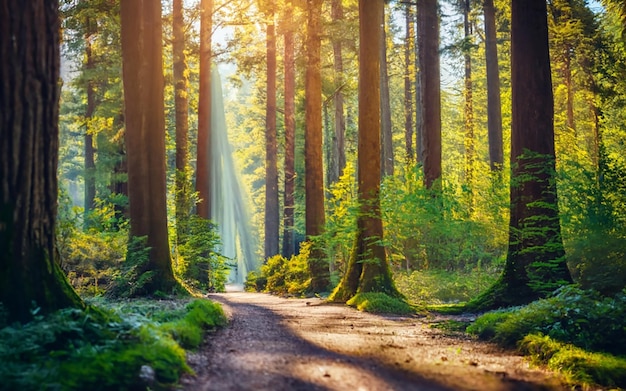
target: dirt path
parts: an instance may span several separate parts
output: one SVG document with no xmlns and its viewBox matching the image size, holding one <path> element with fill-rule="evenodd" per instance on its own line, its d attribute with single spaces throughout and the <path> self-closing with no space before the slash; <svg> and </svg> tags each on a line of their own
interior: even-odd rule
<svg viewBox="0 0 626 391">
<path fill-rule="evenodd" d="M 183 378 L 184 390 L 217 390 L 222 391 L 269 390 L 273 391 L 292 390 L 523 390 L 557 390 L 562 389 L 550 373 L 530 368 L 521 357 L 493 346 L 463 337 L 450 337 L 430 327 L 433 320 L 428 318 L 379 316 L 360 312 L 344 306 L 324 304 L 320 299 L 284 299 L 264 294 L 241 292 L 209 295 L 211 299 L 222 303 L 230 319 L 229 326 L 215 334 L 200 351 L 191 355 L 189 359 L 198 376 Z"/>
</svg>

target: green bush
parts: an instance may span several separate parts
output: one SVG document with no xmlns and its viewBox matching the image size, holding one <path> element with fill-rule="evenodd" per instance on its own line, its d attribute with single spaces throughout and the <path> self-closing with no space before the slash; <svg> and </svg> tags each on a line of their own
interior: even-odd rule
<svg viewBox="0 0 626 391">
<path fill-rule="evenodd" d="M 369 293 L 359 293 L 350 299 L 346 304 L 356 308 L 360 311 L 375 313 L 402 314 L 408 314 L 415 313 L 415 310 L 403 300 L 389 296 L 384 293 L 371 292 Z"/>
<path fill-rule="evenodd" d="M 311 242 L 304 242 L 301 246 L 300 253 L 293 256 L 288 260 L 280 255 L 277 255 L 268 259 L 265 265 L 261 266 L 261 275 L 249 275 L 250 278 L 254 278 L 256 289 L 269 293 L 281 295 L 290 294 L 299 296 L 305 294 L 309 288 L 311 279 L 308 264 L 308 259 L 310 252 Z M 247 284 L 252 287 L 252 281 Z"/>
</svg>

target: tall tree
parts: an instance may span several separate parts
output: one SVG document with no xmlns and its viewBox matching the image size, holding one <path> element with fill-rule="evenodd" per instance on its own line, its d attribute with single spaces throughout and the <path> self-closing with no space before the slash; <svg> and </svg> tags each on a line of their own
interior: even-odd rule
<svg viewBox="0 0 626 391">
<path fill-rule="evenodd" d="M 502 121 L 500 89 L 500 81 L 498 61 L 495 9 L 493 0 L 484 0 L 483 4 L 485 36 L 485 52 L 486 62 L 487 84 L 488 135 L 490 166 L 492 171 L 498 171 L 502 169 L 503 160 Z"/>
<path fill-rule="evenodd" d="M 380 47 L 380 80 L 381 86 L 380 90 L 381 114 L 381 144 L 382 142 L 381 154 L 382 174 L 385 176 L 393 175 L 394 170 L 393 139 L 391 113 L 391 107 L 389 87 L 389 81 L 387 57 L 387 47 L 386 20 L 383 8 L 383 14 L 380 22 L 383 26 L 380 38 L 381 42 Z"/>
<path fill-rule="evenodd" d="M 405 157 L 407 162 L 415 161 L 415 152 L 413 146 L 413 104 L 411 71 L 414 67 L 412 58 L 413 48 L 415 37 L 412 8 L 412 5 L 408 3 L 405 6 L 405 29 L 404 58 L 405 62 L 404 77 L 404 103 L 405 125 Z"/>
<path fill-rule="evenodd" d="M 211 76 L 213 0 L 201 0 L 200 5 L 200 40 L 199 73 L 198 127 L 197 146 L 196 171 L 196 190 L 200 199 L 197 206 L 197 213 L 199 217 L 206 219 L 211 219 L 211 203 L 210 175 L 211 171 L 210 162 L 211 145 L 210 147 L 211 133 L 210 125 L 211 123 Z"/>
<path fill-rule="evenodd" d="M 32 316 L 33 303 L 47 313 L 62 308 L 84 306 L 67 281 L 59 266 L 59 257 L 55 237 L 55 226 L 57 211 L 57 186 L 59 94 L 60 90 L 59 79 L 60 61 L 59 50 L 59 1 L 34 1 L 6 0 L 0 8 L 0 82 L 3 86 L 0 93 L 0 299 L 11 321 L 28 321 Z"/>
<path fill-rule="evenodd" d="M 150 248 L 150 257 L 142 272 L 149 272 L 151 277 L 144 287 L 144 293 L 148 294 L 158 291 L 169 292 L 176 284 L 173 274 L 170 256 L 167 227 L 165 145 L 164 88 L 162 41 L 161 2 L 156 0 L 139 0 L 135 1 L 122 1 L 121 6 L 121 28 L 126 132 L 125 138 L 128 160 L 128 173 L 130 220 L 130 237 L 147 237 L 146 245 Z"/>
<path fill-rule="evenodd" d="M 94 130 L 92 124 L 96 106 L 96 96 L 94 74 L 95 62 L 92 47 L 92 41 L 97 29 L 97 22 L 90 17 L 86 17 L 85 24 L 85 55 L 84 66 L 85 72 L 90 75 L 86 86 L 87 100 L 87 104 L 85 112 L 85 118 L 84 159 L 85 163 L 84 172 L 84 217 L 83 219 L 85 228 L 90 227 L 91 214 L 95 208 L 96 188 L 96 175 L 94 140 Z"/>
<path fill-rule="evenodd" d="M 418 28 L 420 63 L 420 72 L 422 93 L 423 131 L 421 149 L 422 153 L 425 185 L 429 189 L 441 176 L 441 97 L 440 74 L 439 41 L 439 25 L 438 4 L 437 0 L 424 0 L 419 3 L 418 20 Z"/>
<path fill-rule="evenodd" d="M 471 50 L 473 46 L 473 34 L 472 23 L 470 19 L 471 8 L 471 4 L 470 0 L 461 0 L 461 4 L 463 12 L 464 28 L 464 39 L 462 47 L 464 58 L 464 93 L 465 97 L 464 114 L 464 119 L 465 135 L 464 139 L 465 155 L 465 184 L 467 188 L 467 203 L 470 216 L 473 215 L 475 206 L 473 193 L 474 189 L 475 159 L 475 133 L 473 99 L 472 65 Z"/>
<path fill-rule="evenodd" d="M 307 0 L 308 19 L 307 40 L 307 59 L 305 87 L 305 187 L 306 233 L 307 239 L 312 239 L 321 234 L 325 223 L 324 198 L 323 158 L 322 149 L 322 94 L 321 71 L 321 22 L 322 0 Z M 309 257 L 309 268 L 312 278 L 310 289 L 315 292 L 321 292 L 326 290 L 329 284 L 329 267 L 322 250 L 319 246 L 314 246 Z"/>
<path fill-rule="evenodd" d="M 187 175 L 188 153 L 188 113 L 189 109 L 188 98 L 188 89 L 187 66 L 185 52 L 185 40 L 183 6 L 183 0 L 173 0 L 172 23 L 173 37 L 172 41 L 173 63 L 173 78 L 175 98 L 176 155 L 176 172 L 175 176 L 176 190 L 176 223 L 178 240 L 181 240 L 182 228 L 182 223 L 189 211 L 187 203 L 190 184 Z"/>
<path fill-rule="evenodd" d="M 334 135 L 332 148 L 335 159 L 336 167 L 329 168 L 329 183 L 334 183 L 340 178 L 346 165 L 345 144 L 345 138 L 346 122 L 344 110 L 344 96 L 343 91 L 344 85 L 343 44 L 343 38 L 342 34 L 335 34 L 333 42 L 333 60 L 335 91 L 333 96 L 334 116 Z M 333 24 L 337 28 L 344 23 L 344 14 L 342 0 L 332 0 L 331 9 L 331 13 Z"/>
<path fill-rule="evenodd" d="M 381 243 L 383 236 L 383 230 L 380 207 L 380 186 L 381 170 L 380 161 L 380 121 L 380 50 L 381 20 L 384 8 L 383 0 L 359 0 L 359 28 L 360 34 L 359 57 L 359 86 L 358 187 L 360 206 L 360 211 L 357 222 L 357 238 L 345 274 L 330 298 L 332 301 L 345 302 L 358 293 L 373 292 L 381 292 L 394 296 L 400 296 L 394 286 L 386 256 L 385 249 Z"/>
<path fill-rule="evenodd" d="M 284 25 L 284 115 L 285 139 L 284 172 L 285 177 L 284 190 L 283 234 L 282 255 L 286 258 L 291 257 L 295 252 L 294 234 L 295 182 L 295 130 L 296 126 L 295 115 L 295 54 L 293 12 L 293 4 L 291 0 L 287 0 L 283 21 Z"/>
<path fill-rule="evenodd" d="M 276 76 L 277 72 L 276 55 L 276 50 L 275 15 L 273 1 L 267 4 L 266 43 L 267 66 L 266 80 L 267 86 L 266 109 L 266 173 L 265 196 L 265 257 L 266 259 L 279 253 L 279 210 L 277 150 Z"/>
<path fill-rule="evenodd" d="M 505 269 L 500 279 L 484 294 L 470 305 L 482 308 L 491 308 L 524 304 L 546 295 L 558 287 L 571 281 L 565 258 L 561 235 L 555 173 L 554 117 L 552 85 L 548 42 L 547 9 L 545 0 L 512 0 L 511 38 L 512 108 L 510 214 L 509 244 Z"/>
</svg>

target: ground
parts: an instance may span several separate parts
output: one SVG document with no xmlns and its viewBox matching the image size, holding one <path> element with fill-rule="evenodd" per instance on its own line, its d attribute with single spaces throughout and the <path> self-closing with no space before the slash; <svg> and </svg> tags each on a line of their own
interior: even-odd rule
<svg viewBox="0 0 626 391">
<path fill-rule="evenodd" d="M 427 316 L 383 316 L 363 313 L 342 305 L 328 304 L 319 299 L 288 299 L 257 293 L 230 292 L 223 294 L 211 294 L 208 298 L 222 303 L 230 321 L 229 326 L 212 335 L 200 351 L 190 354 L 189 360 L 197 376 L 184 376 L 182 383 L 185 390 L 217 390 L 221 391 L 262 390 L 280 391 L 285 390 L 381 390 L 564 390 L 554 374 L 532 367 L 516 353 L 474 340 L 461 334 L 451 335 L 431 326 L 442 318 Z"/>
</svg>

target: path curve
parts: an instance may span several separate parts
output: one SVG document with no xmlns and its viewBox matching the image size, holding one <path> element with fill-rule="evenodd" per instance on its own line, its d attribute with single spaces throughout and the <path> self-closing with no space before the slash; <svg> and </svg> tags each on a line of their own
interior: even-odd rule
<svg viewBox="0 0 626 391">
<path fill-rule="evenodd" d="M 327 304 L 318 299 L 286 299 L 264 294 L 239 292 L 222 294 L 210 294 L 209 299 L 222 303 L 230 321 L 229 325 L 211 336 L 200 350 L 189 355 L 189 362 L 198 375 L 184 377 L 182 381 L 185 390 L 226 391 L 265 390 L 269 391 L 296 390 L 308 391 L 347 390 L 371 391 L 400 390 L 558 390 L 563 389 L 550 373 L 531 368 L 520 356 L 487 343 L 478 342 L 462 336 L 448 336 L 430 327 L 432 319 L 413 317 L 381 316 L 359 312 L 346 306 Z"/>
</svg>

